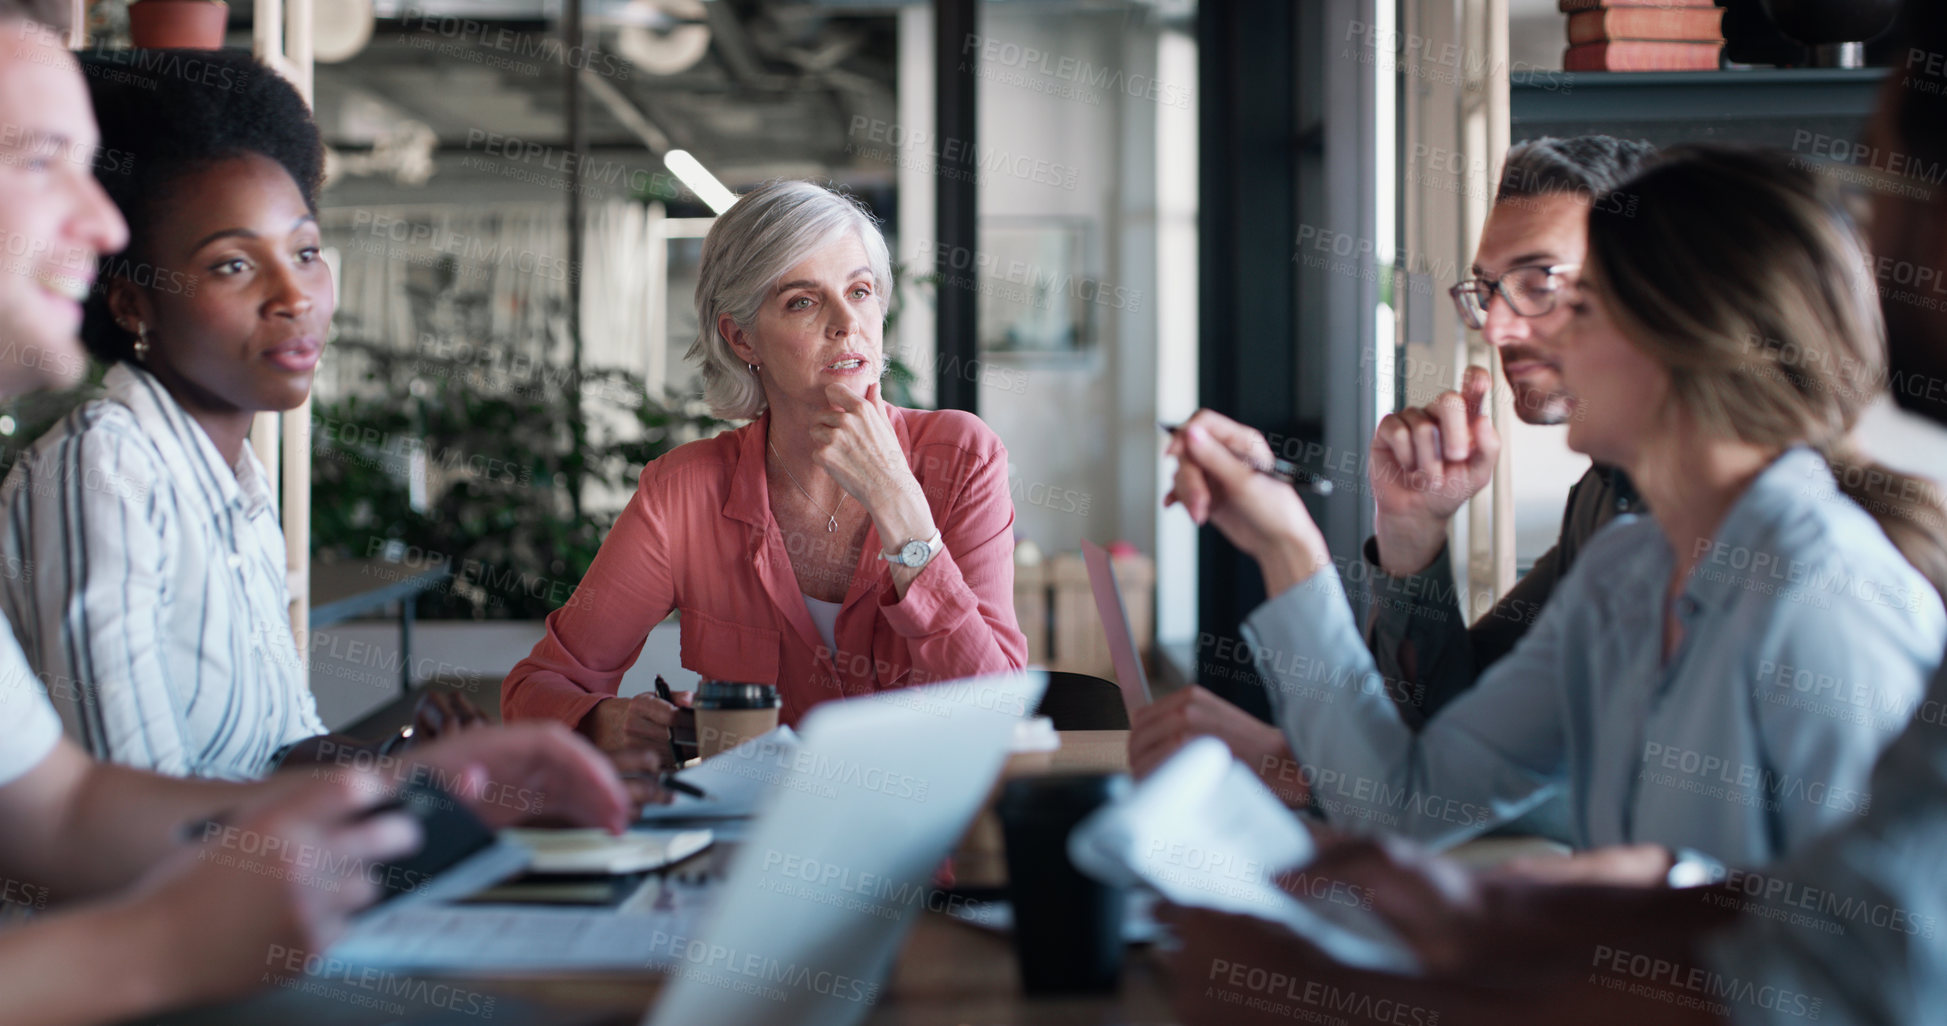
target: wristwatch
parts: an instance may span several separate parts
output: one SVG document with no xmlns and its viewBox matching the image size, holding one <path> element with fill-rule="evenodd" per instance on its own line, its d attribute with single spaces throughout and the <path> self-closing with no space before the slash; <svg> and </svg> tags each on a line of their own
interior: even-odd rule
<svg viewBox="0 0 1947 1026">
<path fill-rule="evenodd" d="M 1717 859 L 1696 850 L 1685 848 L 1679 848 L 1672 851 L 1673 863 L 1666 875 L 1665 882 L 1670 888 L 1677 889 L 1710 885 L 1723 881 L 1729 874 L 1728 868 Z"/>
<path fill-rule="evenodd" d="M 893 564 L 916 569 L 924 567 L 945 547 L 942 534 L 937 530 L 930 540 L 909 540 L 894 553 L 881 553 L 880 558 Z"/>
</svg>

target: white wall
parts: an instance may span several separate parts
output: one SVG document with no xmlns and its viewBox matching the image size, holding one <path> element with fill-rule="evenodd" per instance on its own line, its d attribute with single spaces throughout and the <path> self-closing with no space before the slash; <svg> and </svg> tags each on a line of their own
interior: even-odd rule
<svg viewBox="0 0 1947 1026">
<path fill-rule="evenodd" d="M 1559 11 L 1556 0 L 1508 0 L 1510 68 L 1514 70 L 1561 70 L 1563 51 L 1567 47 L 1565 22 L 1567 16 Z"/>
<path fill-rule="evenodd" d="M 1156 224 L 1155 301 L 1149 304 L 1156 322 L 1156 364 L 1151 372 L 1156 391 L 1156 416 L 1174 422 L 1196 407 L 1199 395 L 1198 114 L 1193 98 L 1186 104 L 1161 106 L 1157 111 L 1155 216 Z M 1198 576 L 1197 527 L 1188 517 L 1172 511 L 1156 519 L 1157 559 L 1156 634 L 1160 645 L 1193 644 L 1199 628 L 1196 581 Z M 1197 79 L 1199 56 L 1194 38 L 1184 32 L 1168 32 L 1158 42 L 1158 79 L 1182 86 L 1186 96 Z M 1149 453 L 1148 486 L 1148 509 L 1156 511 L 1171 482 L 1159 449 Z M 1135 426 L 1147 434 L 1148 424 Z"/>
<path fill-rule="evenodd" d="M 1157 326 L 1155 274 L 1158 236 L 1156 153 L 1158 102 L 1116 86 L 1156 80 L 1157 31 L 1124 13 L 1077 13 L 989 4 L 982 7 L 982 44 L 969 59 L 981 59 L 980 146 L 1073 171 L 1056 184 L 983 171 L 979 200 L 982 219 L 1085 219 L 1093 226 L 1087 274 L 1122 292 L 1122 305 L 1096 304 L 1094 343 L 1083 357 L 994 356 L 980 393 L 981 414 L 1008 444 L 1016 487 L 1017 533 L 1048 551 L 1075 549 L 1084 538 L 1100 542 L 1126 538 L 1151 555 L 1157 551 Z M 1192 82 L 1164 82 L 1181 105 L 1193 104 Z"/>
<path fill-rule="evenodd" d="M 1554 544 L 1558 536 L 1568 490 L 1590 465 L 1589 459 L 1570 450 L 1566 444 L 1566 428 L 1561 426 L 1537 427 L 1517 422 L 1507 442 L 1513 446 L 1513 482 L 1516 523 L 1516 557 L 1518 566 L 1523 572 Z"/>
</svg>

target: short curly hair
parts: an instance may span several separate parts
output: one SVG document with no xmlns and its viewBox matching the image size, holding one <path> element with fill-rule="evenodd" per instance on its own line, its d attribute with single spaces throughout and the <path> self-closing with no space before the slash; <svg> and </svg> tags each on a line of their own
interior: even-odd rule
<svg viewBox="0 0 1947 1026">
<path fill-rule="evenodd" d="M 81 62 L 101 131 L 95 175 L 128 224 L 131 239 L 126 253 L 102 259 L 100 281 L 123 275 L 147 261 L 144 249 L 157 214 L 171 202 L 180 179 L 218 162 L 256 153 L 284 168 L 314 212 L 323 176 L 324 146 L 307 104 L 288 81 L 246 52 L 235 50 L 137 50 L 83 55 Z M 130 358 L 134 337 L 114 323 L 103 286 L 92 295 L 82 330 L 82 341 L 96 358 L 108 364 Z"/>
</svg>

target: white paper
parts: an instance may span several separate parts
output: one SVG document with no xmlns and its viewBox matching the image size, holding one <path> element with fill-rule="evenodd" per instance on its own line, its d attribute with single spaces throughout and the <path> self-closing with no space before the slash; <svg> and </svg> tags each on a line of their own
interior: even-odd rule
<svg viewBox="0 0 1947 1026">
<path fill-rule="evenodd" d="M 1118 802 L 1098 810 L 1071 833 L 1068 853 L 1079 870 L 1105 882 L 1124 885 L 1146 884 L 1176 904 L 1252 916 L 1285 925 L 1349 967 L 1399 973 L 1418 972 L 1418 959 L 1375 915 L 1355 905 L 1327 900 L 1300 900 L 1278 886 L 1274 877 L 1310 863 L 1317 851 L 1311 835 L 1293 814 L 1218 740 L 1206 737 L 1192 741 Z"/>
<path fill-rule="evenodd" d="M 676 774 L 676 778 L 703 790 L 710 798 L 702 799 L 677 792 L 669 804 L 645 806 L 637 820 L 647 822 L 675 819 L 729 817 L 753 816 L 776 789 L 788 777 L 799 748 L 798 735 L 788 726 L 781 726 L 732 749 L 720 753 Z"/>
<path fill-rule="evenodd" d="M 338 963 L 398 970 L 481 973 L 638 970 L 668 965 L 673 937 L 694 936 L 697 920 L 715 893 L 709 886 L 690 887 L 652 878 L 638 895 L 619 909 L 545 908 L 480 905 L 425 905 L 383 910 L 358 922 L 328 953 Z"/>
</svg>

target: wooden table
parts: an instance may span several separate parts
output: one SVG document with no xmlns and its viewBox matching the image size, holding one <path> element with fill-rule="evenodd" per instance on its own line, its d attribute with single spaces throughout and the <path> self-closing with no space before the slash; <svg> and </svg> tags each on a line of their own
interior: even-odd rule
<svg viewBox="0 0 1947 1026">
<path fill-rule="evenodd" d="M 1047 753 L 1034 753 L 1012 756 L 1003 772 L 1003 779 L 1029 774 L 1043 767 L 1059 771 L 1100 770 L 1125 773 L 1129 767 L 1127 755 L 1129 730 L 1101 730 L 1097 731 L 1060 731 L 1062 746 L 1058 751 Z"/>
<path fill-rule="evenodd" d="M 875 1026 L 1013 1026 L 1171 1023 L 1161 975 L 1152 949 L 1130 948 L 1121 990 L 1114 995 L 1069 998 L 1030 998 L 1022 993 L 1010 937 L 976 928 L 931 911 L 922 913 L 904 943 L 885 994 L 866 1021 Z M 660 978 L 609 976 L 605 978 L 476 981 L 481 987 L 505 988 L 509 993 L 554 1004 L 591 1009 L 646 1009 L 660 987 Z M 1127 731 L 1064 731 L 1059 751 L 1012 756 L 1003 771 L 1003 780 L 1049 772 L 1127 771 Z M 717 878 L 727 869 L 729 850 L 720 849 L 697 856 Z M 965 880 L 960 855 L 956 853 L 956 872 Z"/>
<path fill-rule="evenodd" d="M 1173 1022 L 1156 953 L 1149 947 L 1128 949 L 1122 985 L 1116 994 L 1060 998 L 1029 997 L 1021 992 L 1011 938 L 954 921 L 939 913 L 923 912 L 906 939 L 882 998 L 865 1021 L 870 1026 L 1090 1026 L 1166 1024 Z M 663 981 L 655 974 L 608 974 L 599 976 L 518 979 L 449 978 L 462 986 L 588 1013 L 639 1016 L 654 1001 Z"/>
</svg>

